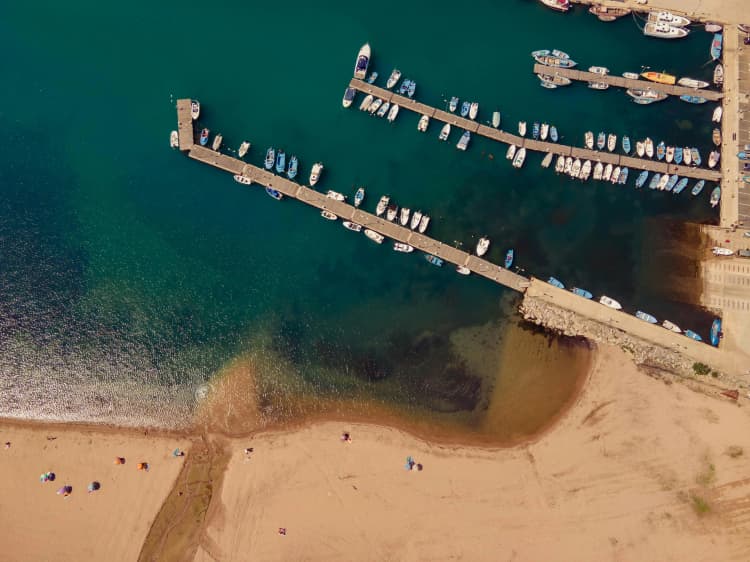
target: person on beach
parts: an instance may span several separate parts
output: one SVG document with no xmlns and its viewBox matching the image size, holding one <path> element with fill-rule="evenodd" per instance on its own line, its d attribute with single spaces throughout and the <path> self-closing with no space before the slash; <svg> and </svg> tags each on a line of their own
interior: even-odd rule
<svg viewBox="0 0 750 562">
<path fill-rule="evenodd" d="M 347 443 L 351 443 L 352 441 L 350 434 L 348 432 L 344 432 L 341 436 L 341 440 Z"/>
<path fill-rule="evenodd" d="M 279 528 L 278 530 L 278 534 L 280 535 L 284 535 L 284 537 L 287 533 L 287 532 L 286 528 Z"/>
</svg>

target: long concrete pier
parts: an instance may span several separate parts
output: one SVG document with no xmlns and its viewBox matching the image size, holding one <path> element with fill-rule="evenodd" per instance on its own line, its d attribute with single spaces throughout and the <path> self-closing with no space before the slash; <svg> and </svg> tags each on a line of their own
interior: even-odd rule
<svg viewBox="0 0 750 562">
<path fill-rule="evenodd" d="M 529 284 L 528 279 L 498 265 L 409 229 L 366 212 L 347 203 L 334 200 L 322 193 L 261 168 L 194 143 L 194 132 L 189 110 L 191 101 L 182 99 L 177 102 L 180 149 L 188 153 L 191 158 L 235 175 L 241 175 L 250 179 L 257 184 L 275 189 L 287 197 L 295 199 L 321 210 L 328 210 L 344 220 L 348 220 L 380 233 L 390 239 L 408 244 L 416 249 L 439 257 L 447 262 L 467 267 L 471 272 L 522 293 Z M 187 105 L 188 119 L 181 119 Z"/>
<path fill-rule="evenodd" d="M 552 67 L 535 63 L 533 69 L 534 74 L 559 75 L 575 81 L 605 83 L 609 85 L 626 89 L 635 89 L 640 90 L 649 89 L 661 92 L 665 94 L 676 96 L 686 95 L 703 97 L 710 101 L 720 101 L 723 97 L 723 93 L 714 90 L 698 89 L 675 85 L 663 84 L 646 80 L 632 79 L 614 75 L 605 75 L 574 69 Z"/>
<path fill-rule="evenodd" d="M 456 114 L 441 110 L 380 87 L 372 85 L 357 79 L 351 79 L 349 86 L 359 91 L 398 105 L 402 108 L 426 115 L 433 119 L 456 126 L 475 134 L 503 143 L 511 144 L 531 150 L 556 154 L 596 162 L 611 163 L 615 166 L 625 166 L 631 169 L 637 169 L 664 174 L 676 174 L 680 176 L 716 182 L 721 181 L 721 172 L 710 169 L 672 164 L 662 161 L 640 158 L 602 151 L 598 151 L 523 137 L 484 125 Z"/>
</svg>

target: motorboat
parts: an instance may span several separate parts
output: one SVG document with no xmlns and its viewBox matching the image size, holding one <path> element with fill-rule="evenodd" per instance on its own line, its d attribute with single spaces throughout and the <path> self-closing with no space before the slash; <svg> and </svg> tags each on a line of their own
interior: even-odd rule
<svg viewBox="0 0 750 562">
<path fill-rule="evenodd" d="M 397 92 L 401 95 L 406 95 L 408 92 L 411 83 L 411 79 L 404 79 Z"/>
<path fill-rule="evenodd" d="M 614 167 L 612 163 L 607 163 L 604 169 L 604 171 L 602 175 L 602 181 L 608 181 L 611 179 L 611 175 L 613 171 Z"/>
<path fill-rule="evenodd" d="M 571 156 L 567 156 L 569 157 L 566 157 L 565 166 L 563 172 L 566 175 L 570 175 L 574 162 L 573 158 Z"/>
<path fill-rule="evenodd" d="M 372 115 L 376 114 L 376 113 L 383 104 L 384 102 L 385 101 L 380 98 L 376 98 L 369 107 L 367 111 Z"/>
<path fill-rule="evenodd" d="M 419 233 L 424 233 L 427 229 L 430 222 L 430 217 L 427 215 L 423 215 L 420 221 L 418 228 Z"/>
<path fill-rule="evenodd" d="M 646 156 L 649 158 L 653 158 L 654 154 L 654 147 L 652 139 L 651 139 L 647 137 L 644 142 Z"/>
<path fill-rule="evenodd" d="M 678 85 L 691 88 L 700 89 L 708 87 L 710 85 L 709 82 L 695 79 L 687 77 L 683 77 L 677 81 Z"/>
<path fill-rule="evenodd" d="M 700 96 L 690 95 L 684 94 L 680 96 L 680 100 L 688 103 L 695 104 L 702 104 L 707 102 L 707 98 Z"/>
<path fill-rule="evenodd" d="M 451 125 L 447 122 L 442 128 L 440 133 L 439 136 L 439 140 L 443 141 L 447 140 L 450 134 L 451 129 Z"/>
<path fill-rule="evenodd" d="M 342 105 L 344 108 L 348 108 L 351 106 L 356 95 L 356 90 L 351 87 L 347 87 L 344 93 L 342 100 Z"/>
<path fill-rule="evenodd" d="M 519 134 L 521 137 L 525 137 L 527 130 L 527 125 L 525 121 L 520 121 L 518 125 L 518 130 Z"/>
<path fill-rule="evenodd" d="M 400 109 L 398 104 L 393 104 L 388 112 L 387 121 L 393 123 L 398 115 Z"/>
<path fill-rule="evenodd" d="M 414 96 L 416 88 L 416 82 L 410 79 L 407 90 L 407 95 L 410 99 Z"/>
<path fill-rule="evenodd" d="M 683 162 L 684 149 L 681 147 L 676 147 L 674 153 L 674 162 L 679 165 Z"/>
<path fill-rule="evenodd" d="M 632 98 L 634 103 L 641 105 L 647 105 L 667 99 L 668 95 L 650 88 L 645 89 L 627 89 L 626 93 Z"/>
<path fill-rule="evenodd" d="M 501 121 L 501 114 L 499 111 L 495 111 L 492 115 L 492 126 L 497 129 L 500 125 Z"/>
<path fill-rule="evenodd" d="M 710 341 L 713 346 L 718 346 L 722 335 L 722 323 L 721 319 L 717 318 L 713 321 L 710 333 Z"/>
<path fill-rule="evenodd" d="M 430 117 L 427 115 L 422 115 L 418 123 L 417 129 L 421 132 L 426 132 L 427 129 L 430 121 Z"/>
<path fill-rule="evenodd" d="M 599 66 L 592 66 L 587 70 L 591 73 L 598 74 L 604 76 L 608 75 L 609 73 L 609 69 L 605 67 Z"/>
<path fill-rule="evenodd" d="M 338 216 L 333 213 L 325 209 L 321 211 L 321 216 L 326 219 L 329 220 L 333 221 L 338 220 Z"/>
<path fill-rule="evenodd" d="M 722 47 L 723 41 L 723 37 L 722 33 L 716 33 L 713 38 L 710 49 L 710 53 L 712 60 L 716 61 L 721 58 Z"/>
<path fill-rule="evenodd" d="M 504 267 L 509 270 L 513 263 L 514 259 L 514 251 L 513 249 L 509 249 L 506 253 L 504 261 Z"/>
<path fill-rule="evenodd" d="M 662 176 L 660 173 L 655 173 L 652 177 L 649 183 L 648 187 L 653 190 L 656 189 L 661 180 Z"/>
<path fill-rule="evenodd" d="M 609 152 L 613 152 L 615 150 L 616 146 L 617 136 L 614 134 L 609 133 L 607 140 L 607 148 Z"/>
<path fill-rule="evenodd" d="M 617 184 L 619 180 L 621 172 L 621 168 L 620 166 L 616 166 L 613 170 L 611 175 L 610 182 L 613 184 Z"/>
<path fill-rule="evenodd" d="M 617 301 L 605 295 L 598 299 L 600 303 L 606 306 L 616 310 L 621 310 L 622 308 L 621 304 Z"/>
<path fill-rule="evenodd" d="M 713 79 L 714 84 L 718 86 L 722 85 L 724 81 L 724 68 L 722 64 L 717 64 L 714 70 Z"/>
<path fill-rule="evenodd" d="M 549 133 L 551 141 L 556 143 L 558 140 L 558 133 L 557 129 L 553 124 L 550 128 L 550 133 Z"/>
<path fill-rule="evenodd" d="M 418 210 L 413 213 L 411 219 L 410 226 L 411 230 L 416 230 L 418 227 L 423 215 L 421 211 Z"/>
<path fill-rule="evenodd" d="M 600 21 L 607 22 L 613 21 L 623 16 L 630 14 L 631 10 L 627 8 L 609 7 L 596 4 L 589 8 L 589 12 L 597 17 Z"/>
<path fill-rule="evenodd" d="M 511 160 L 513 160 L 514 157 L 517 149 L 516 145 L 512 144 L 510 144 L 506 152 L 506 159 Z"/>
<path fill-rule="evenodd" d="M 406 208 L 402 207 L 400 211 L 400 219 L 399 221 L 402 226 L 407 226 L 408 223 L 409 225 L 410 212 L 411 212 L 409 208 Z"/>
<path fill-rule="evenodd" d="M 316 185 L 324 168 L 323 164 L 317 161 L 312 167 L 311 173 L 309 179 L 310 186 Z"/>
<path fill-rule="evenodd" d="M 243 141 L 240 146 L 238 151 L 238 155 L 240 158 L 244 157 L 247 153 L 251 145 L 251 143 L 247 141 Z"/>
<path fill-rule="evenodd" d="M 694 197 L 695 196 L 699 195 L 703 189 L 705 185 L 705 180 L 701 180 L 696 183 L 696 185 L 692 188 L 691 193 Z"/>
<path fill-rule="evenodd" d="M 545 142 L 547 138 L 549 133 L 549 126 L 546 122 L 541 124 L 540 133 L 540 139 Z"/>
<path fill-rule="evenodd" d="M 359 106 L 360 111 L 367 111 L 374 100 L 374 96 L 372 94 L 368 94 L 363 100 L 360 105 L 360 108 Z"/>
<path fill-rule="evenodd" d="M 382 244 L 382 241 L 383 243 L 385 237 L 381 234 L 369 229 L 364 229 L 364 233 L 366 237 L 367 237 L 374 242 L 378 244 Z"/>
<path fill-rule="evenodd" d="M 532 138 L 536 140 L 537 139 L 539 138 L 540 132 L 540 125 L 538 122 L 534 122 L 532 126 Z"/>
<path fill-rule="evenodd" d="M 542 168 L 547 168 L 550 166 L 553 156 L 552 152 L 547 152 L 541 163 Z"/>
<path fill-rule="evenodd" d="M 674 85 L 676 81 L 676 77 L 667 73 L 651 71 L 641 72 L 641 77 L 654 82 L 664 84 L 670 85 Z"/>
<path fill-rule="evenodd" d="M 665 141 L 660 141 L 656 148 L 656 155 L 658 160 L 663 160 L 666 154 L 666 146 L 664 142 Z"/>
<path fill-rule="evenodd" d="M 462 275 L 470 275 L 471 271 L 468 267 L 462 265 L 458 265 L 456 268 L 457 273 L 461 274 Z"/>
<path fill-rule="evenodd" d="M 741 151 L 737 153 L 737 158 L 741 160 L 750 160 L 750 152 L 746 151 Z"/>
<path fill-rule="evenodd" d="M 394 68 L 391 73 L 386 83 L 386 88 L 389 89 L 393 88 L 397 84 L 400 79 L 402 74 L 400 70 Z"/>
<path fill-rule="evenodd" d="M 688 183 L 688 178 L 681 178 L 677 183 L 672 191 L 674 194 L 678 194 L 682 192 L 684 190 Z"/>
<path fill-rule="evenodd" d="M 270 170 L 273 168 L 275 161 L 275 149 L 272 147 L 268 147 L 265 159 L 264 164 L 265 169 Z"/>
<path fill-rule="evenodd" d="M 700 166 L 702 161 L 700 154 L 697 148 L 694 147 L 690 149 L 691 157 L 691 159 L 693 163 L 693 165 L 698 166 Z"/>
<path fill-rule="evenodd" d="M 565 287 L 563 283 L 554 277 L 548 277 L 550 278 L 546 281 L 550 284 L 560 289 L 565 289 Z"/>
<path fill-rule="evenodd" d="M 668 181 L 664 189 L 666 191 L 671 192 L 674 188 L 676 185 L 679 178 L 677 174 L 671 174 L 673 175 L 669 176 Z M 665 176 L 667 175 L 666 173 Z"/>
<path fill-rule="evenodd" d="M 354 206 L 356 207 L 360 207 L 365 197 L 365 188 L 363 187 L 359 187 L 355 193 L 354 200 Z"/>
<path fill-rule="evenodd" d="M 594 145 L 594 139 L 593 132 L 591 131 L 587 131 L 584 136 L 585 145 L 587 149 L 592 150 Z"/>
<path fill-rule="evenodd" d="M 512 164 L 514 168 L 521 168 L 524 164 L 526 153 L 526 147 L 522 147 L 516 151 Z"/>
<path fill-rule="evenodd" d="M 177 131 L 173 130 L 170 134 L 170 147 L 173 148 L 178 148 L 179 146 L 179 136 Z"/>
<path fill-rule="evenodd" d="M 209 136 L 209 129 L 207 128 L 203 128 L 200 134 L 200 139 L 199 141 L 201 146 L 205 146 L 207 144 Z"/>
<path fill-rule="evenodd" d="M 675 152 L 675 148 L 672 146 L 667 146 L 666 149 L 665 155 L 665 159 L 667 163 L 671 163 L 673 161 Z"/>
<path fill-rule="evenodd" d="M 633 72 L 623 72 L 622 75 L 625 78 L 633 80 L 637 80 L 641 78 L 640 77 L 639 73 Z"/>
<path fill-rule="evenodd" d="M 362 80 L 366 77 L 371 55 L 371 51 L 369 43 L 365 43 L 360 49 L 358 53 L 354 69 L 354 78 Z"/>
<path fill-rule="evenodd" d="M 458 106 L 459 101 L 458 97 L 453 96 L 451 99 L 449 103 L 449 111 L 454 114 Z"/>
<path fill-rule="evenodd" d="M 541 73 L 537 74 L 542 86 L 550 89 L 554 89 L 560 86 L 567 86 L 571 84 L 572 80 L 565 76 L 560 75 L 560 74 L 556 72 L 553 74 Z"/>
<path fill-rule="evenodd" d="M 414 247 L 411 246 L 407 244 L 399 242 L 395 242 L 393 247 L 394 251 L 400 252 L 403 253 L 410 253 L 414 251 Z"/>
<path fill-rule="evenodd" d="M 684 334 L 688 337 L 696 341 L 703 342 L 702 337 L 693 331 L 691 330 L 685 330 Z"/>
<path fill-rule="evenodd" d="M 265 191 L 268 195 L 274 199 L 279 201 L 283 199 L 283 194 L 282 194 L 277 190 L 270 187 L 265 187 Z"/>
<path fill-rule="evenodd" d="M 620 176 L 618 182 L 618 184 L 623 185 L 625 185 L 627 181 L 629 173 L 629 168 L 624 166 L 621 170 Z"/>
<path fill-rule="evenodd" d="M 379 108 L 376 113 L 376 116 L 380 118 L 384 117 L 390 108 L 391 106 L 390 102 L 386 101 Z"/>
<path fill-rule="evenodd" d="M 343 221 L 343 226 L 348 229 L 355 232 L 359 232 L 362 231 L 363 227 L 362 225 L 349 221 Z"/>
<path fill-rule="evenodd" d="M 713 247 L 712 249 L 712 253 L 717 256 L 726 256 L 726 257 L 734 255 L 734 251 L 730 249 L 721 247 Z"/>
<path fill-rule="evenodd" d="M 710 202 L 712 208 L 717 206 L 720 201 L 721 195 L 721 189 L 718 185 L 711 193 Z"/>
<path fill-rule="evenodd" d="M 583 164 L 580 172 L 579 179 L 582 181 L 587 181 L 590 176 L 592 168 L 592 164 L 590 160 L 586 160 Z"/>
<path fill-rule="evenodd" d="M 383 215 L 386 210 L 390 200 L 389 196 L 383 195 L 380 199 L 376 207 L 376 215 L 379 217 Z"/>
<path fill-rule="evenodd" d="M 720 146 L 722 142 L 722 138 L 721 131 L 719 128 L 714 128 L 712 132 L 712 141 L 716 147 Z"/>
<path fill-rule="evenodd" d="M 428 254 L 424 256 L 427 262 L 438 267 L 442 267 L 444 261 L 440 258 L 436 256 L 429 254 Z"/>
<path fill-rule="evenodd" d="M 276 172 L 280 174 L 285 172 L 286 166 L 286 157 L 285 153 L 282 149 L 278 149 L 276 156 L 276 163 L 275 168 Z"/>
<path fill-rule="evenodd" d="M 192 120 L 196 120 L 199 118 L 200 114 L 200 102 L 197 100 L 191 100 L 191 116 Z"/>
<path fill-rule="evenodd" d="M 721 105 L 718 105 L 714 110 L 712 116 L 712 122 L 719 123 L 721 120 L 723 110 Z"/>
<path fill-rule="evenodd" d="M 346 196 L 338 192 L 332 190 L 328 190 L 326 193 L 326 197 L 338 201 L 343 202 L 346 200 Z"/>
<path fill-rule="evenodd" d="M 290 159 L 286 174 L 289 179 L 294 179 L 298 172 L 298 160 L 296 156 L 292 155 Z"/>
<path fill-rule="evenodd" d="M 233 177 L 235 181 L 241 184 L 246 185 L 250 185 L 252 184 L 252 180 L 250 178 L 240 174 L 235 174 Z"/>
<path fill-rule="evenodd" d="M 565 59 L 569 59 L 570 55 L 567 53 L 557 49 L 554 49 L 550 52 L 553 56 Z"/>
<path fill-rule="evenodd" d="M 667 11 L 661 11 L 657 12 L 650 12 L 650 19 L 653 19 L 658 22 L 678 27 L 685 27 L 691 24 L 690 20 L 682 16 L 677 15 Z"/>
<path fill-rule="evenodd" d="M 662 191 L 666 189 L 666 187 L 669 182 L 670 178 L 669 174 L 666 174 L 666 173 L 661 176 L 657 185 L 656 188 L 657 189 Z"/>
<path fill-rule="evenodd" d="M 580 159 L 576 158 L 574 161 L 573 165 L 570 172 L 570 177 L 573 178 L 578 178 L 581 170 L 582 164 L 582 163 Z"/>
<path fill-rule="evenodd" d="M 640 157 L 642 158 L 645 154 L 645 143 L 641 141 L 637 141 L 636 144 L 636 154 Z"/>
<path fill-rule="evenodd" d="M 603 150 L 605 146 L 606 142 L 606 136 L 604 132 L 600 132 L 597 136 L 597 140 L 596 145 L 598 150 Z"/>
<path fill-rule="evenodd" d="M 589 88 L 599 90 L 605 90 L 609 88 L 609 84 L 608 83 L 598 82 L 589 82 L 588 85 Z"/>
<path fill-rule="evenodd" d="M 464 131 L 458 142 L 456 146 L 458 150 L 464 151 L 467 149 L 469 142 L 471 138 L 471 135 L 469 131 Z"/>
<path fill-rule="evenodd" d="M 477 243 L 475 251 L 476 255 L 481 257 L 488 251 L 490 244 L 490 240 L 486 237 L 481 237 Z"/>
<path fill-rule="evenodd" d="M 682 331 L 677 325 L 672 322 L 668 320 L 664 320 L 661 325 L 668 330 L 669 330 L 676 333 L 682 333 Z"/>
<path fill-rule="evenodd" d="M 576 287 L 571 288 L 571 292 L 577 295 L 577 296 L 585 298 L 589 300 L 593 298 L 593 296 L 589 291 Z"/>
<path fill-rule="evenodd" d="M 644 185 L 647 180 L 649 173 L 648 171 L 644 170 L 639 173 L 639 175 L 637 179 L 636 178 L 635 186 L 636 188 L 640 188 Z"/>
<path fill-rule="evenodd" d="M 643 311 L 638 310 L 635 315 L 638 319 L 642 320 L 651 324 L 655 324 L 657 323 L 657 319 L 652 315 Z"/>
<path fill-rule="evenodd" d="M 705 24 L 704 28 L 706 32 L 712 33 L 721 32 L 722 30 L 722 25 L 710 22 Z"/>
<path fill-rule="evenodd" d="M 386 220 L 393 222 L 397 217 L 398 211 L 398 207 L 395 203 L 390 203 L 386 211 Z"/>
<path fill-rule="evenodd" d="M 556 160 L 555 171 L 557 173 L 562 173 L 564 169 L 565 165 L 565 158 L 563 155 L 559 155 L 557 161 Z"/>
<path fill-rule="evenodd" d="M 466 117 L 468 116 L 471 105 L 468 101 L 464 101 L 461 106 L 460 113 L 461 117 Z"/>
<path fill-rule="evenodd" d="M 378 76 L 378 72 L 374 71 L 367 77 L 366 81 L 368 84 L 372 84 L 377 80 Z"/>
<path fill-rule="evenodd" d="M 221 146 L 223 140 L 223 136 L 221 134 L 217 134 L 214 138 L 212 145 L 212 149 L 217 152 Z"/>
<path fill-rule="evenodd" d="M 682 38 L 688 35 L 689 31 L 681 27 L 676 27 L 665 23 L 655 22 L 647 22 L 644 27 L 643 31 L 644 35 L 654 37 L 665 39 L 675 39 Z"/>
<path fill-rule="evenodd" d="M 551 67 L 558 68 L 574 68 L 577 64 L 575 61 L 569 58 L 557 57 L 551 54 L 545 55 L 535 55 L 531 54 L 538 63 Z"/>
<path fill-rule="evenodd" d="M 469 118 L 473 120 L 475 120 L 477 116 L 479 104 L 476 102 L 472 102 L 470 106 L 469 114 Z"/>
<path fill-rule="evenodd" d="M 570 0 L 540 0 L 542 4 L 554 10 L 562 12 L 567 12 L 571 7 Z"/>
<path fill-rule="evenodd" d="M 708 164 L 709 168 L 713 168 L 718 164 L 720 157 L 720 152 L 716 150 L 713 150 L 709 155 Z"/>
</svg>

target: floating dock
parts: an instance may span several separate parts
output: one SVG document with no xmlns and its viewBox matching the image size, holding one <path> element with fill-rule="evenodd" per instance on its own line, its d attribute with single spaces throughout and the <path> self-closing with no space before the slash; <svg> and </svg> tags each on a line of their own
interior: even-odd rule
<svg viewBox="0 0 750 562">
<path fill-rule="evenodd" d="M 481 136 L 504 143 L 511 144 L 531 150 L 590 160 L 594 162 L 611 163 L 615 166 L 625 166 L 631 169 L 646 170 L 663 174 L 676 174 L 681 177 L 686 177 L 716 182 L 721 181 L 721 174 L 718 170 L 672 164 L 661 161 L 618 154 L 613 152 L 591 150 L 584 148 L 537 140 L 516 135 L 482 124 L 459 115 L 438 109 L 383 88 L 378 87 L 357 79 L 351 79 L 349 86 L 359 91 L 398 105 L 402 108 L 426 115 L 433 119 L 459 127 Z"/>
</svg>

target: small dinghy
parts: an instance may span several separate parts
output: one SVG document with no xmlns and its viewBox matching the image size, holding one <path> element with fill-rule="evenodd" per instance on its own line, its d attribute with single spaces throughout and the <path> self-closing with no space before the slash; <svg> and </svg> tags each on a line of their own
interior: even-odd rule
<svg viewBox="0 0 750 562">
<path fill-rule="evenodd" d="M 514 259 L 514 251 L 513 249 L 509 249 L 506 253 L 504 261 L 504 267 L 509 270 L 513 263 Z"/>
<path fill-rule="evenodd" d="M 326 219 L 329 220 L 333 221 L 338 220 L 338 216 L 331 212 L 327 210 L 322 210 L 321 212 L 321 216 Z"/>
<path fill-rule="evenodd" d="M 560 289 L 564 289 L 565 288 L 564 284 L 557 279 L 553 277 L 548 277 L 550 278 L 546 281 L 550 284 Z"/>
<path fill-rule="evenodd" d="M 600 303 L 606 306 L 616 310 L 621 310 L 622 308 L 621 304 L 617 301 L 605 295 L 603 295 L 599 300 Z"/>
<path fill-rule="evenodd" d="M 573 287 L 570 292 L 572 292 L 578 296 L 588 299 L 592 299 L 593 297 L 592 293 L 586 290 L 577 287 Z"/>
<path fill-rule="evenodd" d="M 364 233 L 369 239 L 378 244 L 380 244 L 384 241 L 384 236 L 381 234 L 369 229 L 364 229 Z"/>
<path fill-rule="evenodd" d="M 499 111 L 494 111 L 492 117 L 492 126 L 497 129 L 500 125 L 501 121 L 501 115 Z"/>
<path fill-rule="evenodd" d="M 696 183 L 696 185 L 692 188 L 691 193 L 694 197 L 695 196 L 699 195 L 703 189 L 705 185 L 705 180 L 701 180 Z"/>
<path fill-rule="evenodd" d="M 444 261 L 440 258 L 436 256 L 429 254 L 428 254 L 424 256 L 427 262 L 438 267 L 442 267 Z"/>
<path fill-rule="evenodd" d="M 652 315 L 645 312 L 639 310 L 639 311 L 636 312 L 636 317 L 644 321 L 652 324 L 656 324 L 657 323 L 657 319 L 653 316 Z"/>
<path fill-rule="evenodd" d="M 410 253 L 414 251 L 414 247 L 411 246 L 407 244 L 399 242 L 395 242 L 393 247 L 394 251 L 400 252 L 403 253 Z"/>
<path fill-rule="evenodd" d="M 490 240 L 486 237 L 481 237 L 477 243 L 475 251 L 476 255 L 480 257 L 484 255 L 488 251 L 490 244 Z"/>
<path fill-rule="evenodd" d="M 664 320 L 661 325 L 668 330 L 669 330 L 676 333 L 682 333 L 682 331 L 677 325 L 672 322 L 668 320 Z"/>
<path fill-rule="evenodd" d="M 685 330 L 684 334 L 688 337 L 696 341 L 703 342 L 702 337 L 695 332 L 691 330 Z"/>
<path fill-rule="evenodd" d="M 249 178 L 240 174 L 237 174 L 233 176 L 234 180 L 239 183 L 245 185 L 251 185 L 253 181 Z"/>
<path fill-rule="evenodd" d="M 343 221 L 343 226 L 348 229 L 355 232 L 359 232 L 362 230 L 363 226 L 359 224 L 351 222 L 352 221 Z"/>
</svg>

